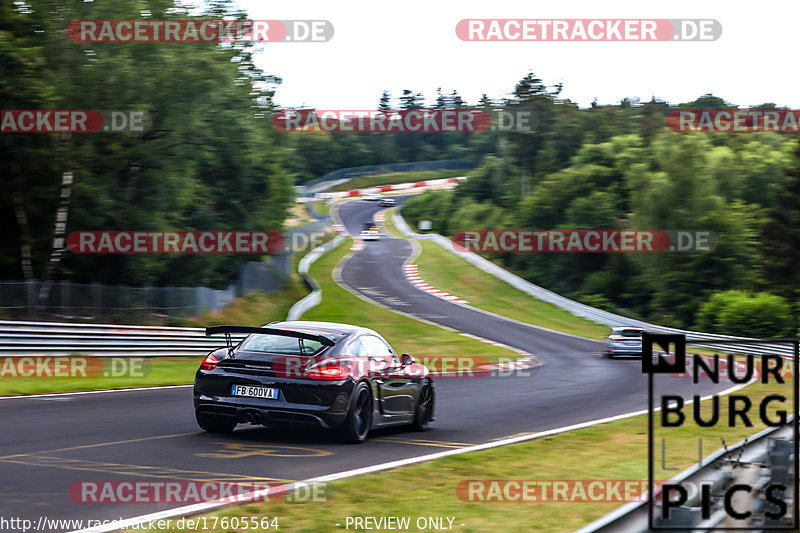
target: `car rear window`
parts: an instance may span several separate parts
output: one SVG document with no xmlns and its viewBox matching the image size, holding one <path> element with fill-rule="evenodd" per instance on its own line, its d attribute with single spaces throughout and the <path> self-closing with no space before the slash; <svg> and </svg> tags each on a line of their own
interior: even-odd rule
<svg viewBox="0 0 800 533">
<path fill-rule="evenodd" d="M 620 335 L 624 337 L 637 337 L 635 338 L 641 337 L 642 332 L 641 330 L 631 329 L 624 329 L 619 332 Z"/>
<path fill-rule="evenodd" d="M 322 349 L 323 345 L 318 341 L 303 339 L 302 343 L 296 338 L 277 335 L 265 334 L 254 334 L 245 339 L 240 349 L 250 351 L 273 353 L 288 355 L 313 355 Z M 304 348 L 301 352 L 301 346 Z"/>
</svg>

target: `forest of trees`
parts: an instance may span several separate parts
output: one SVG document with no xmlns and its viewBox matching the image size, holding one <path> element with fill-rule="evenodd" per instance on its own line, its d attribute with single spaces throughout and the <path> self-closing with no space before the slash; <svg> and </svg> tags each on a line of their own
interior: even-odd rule
<svg viewBox="0 0 800 533">
<path fill-rule="evenodd" d="M 227 286 L 248 256 L 198 255 L 75 255 L 65 252 L 57 268 L 47 268 L 54 250 L 53 239 L 64 173 L 71 173 L 73 182 L 65 191 L 69 199 L 67 231 L 102 230 L 281 229 L 287 209 L 293 199 L 293 177 L 286 167 L 285 150 L 279 146 L 269 125 L 270 92 L 277 81 L 253 66 L 251 45 L 161 44 L 75 43 L 66 36 L 69 21 L 84 19 L 138 19 L 145 8 L 153 19 L 188 18 L 171 0 L 120 0 L 115 3 L 29 0 L 25 2 L 0 0 L 0 106 L 4 109 L 58 109 L 138 110 L 147 112 L 153 122 L 144 133 L 0 133 L 0 174 L 4 193 L 0 197 L 0 217 L 4 230 L 0 235 L 0 279 L 64 279 L 133 285 L 194 285 Z M 236 14 L 216 5 L 204 16 L 215 19 Z"/>
<path fill-rule="evenodd" d="M 223 287 L 235 278 L 241 263 L 253 257 L 221 255 L 73 255 L 60 249 L 54 237 L 78 230 L 281 230 L 296 186 L 343 167 L 442 159 L 464 159 L 477 164 L 469 179 L 453 191 L 431 193 L 409 201 L 403 212 L 411 222 L 433 220 L 433 231 L 449 235 L 460 229 L 701 229 L 714 231 L 720 243 L 711 254 L 497 254 L 493 259 L 534 282 L 584 302 L 666 324 L 726 331 L 736 311 L 747 306 L 790 317 L 786 320 L 753 323 L 754 331 L 779 335 L 796 331 L 800 270 L 794 268 L 800 254 L 800 160 L 795 135 L 768 133 L 675 133 L 666 128 L 666 116 L 675 109 L 732 109 L 736 107 L 711 94 L 683 104 L 626 99 L 617 104 L 581 108 L 561 96 L 561 86 L 549 87 L 529 71 L 505 97 L 468 102 L 450 88 L 427 96 L 406 87 L 376 95 L 377 109 L 465 109 L 529 111 L 537 118 L 532 131 L 487 131 L 479 133 L 285 133 L 274 130 L 270 118 L 280 106 L 273 96 L 281 78 L 255 68 L 252 44 L 96 44 L 71 41 L 66 34 L 69 21 L 82 19 L 191 18 L 171 0 L 121 0 L 114 3 L 29 0 L 0 0 L 0 108 L 5 109 L 119 109 L 147 111 L 152 123 L 144 133 L 39 134 L 0 134 L 0 221 L 0 279 L 63 279 L 134 285 L 202 285 Z M 225 1 L 209 5 L 202 18 L 245 17 Z M 56 216 L 60 208 L 67 212 L 66 225 Z"/>
<path fill-rule="evenodd" d="M 412 222 L 431 219 L 434 231 L 448 235 L 460 230 L 513 229 L 701 229 L 715 232 L 719 245 L 711 253 L 607 254 L 552 254 L 500 253 L 488 255 L 529 280 L 586 303 L 666 325 L 702 328 L 723 333 L 747 333 L 728 322 L 710 320 L 711 310 L 724 307 L 769 309 L 767 322 L 748 322 L 750 334 L 772 336 L 795 334 L 800 280 L 796 266 L 800 253 L 800 155 L 796 135 L 772 133 L 675 133 L 665 128 L 665 118 L 671 109 L 721 109 L 736 108 L 711 94 L 674 108 L 656 100 L 640 105 L 625 100 L 618 106 L 581 109 L 562 101 L 530 74 L 516 86 L 514 106 L 535 108 L 540 118 L 538 131 L 506 134 L 456 191 L 430 193 L 408 201 L 403 214 Z"/>
</svg>

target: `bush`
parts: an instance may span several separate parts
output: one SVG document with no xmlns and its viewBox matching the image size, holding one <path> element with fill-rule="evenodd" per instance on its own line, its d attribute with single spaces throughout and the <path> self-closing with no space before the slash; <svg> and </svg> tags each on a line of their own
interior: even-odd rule
<svg viewBox="0 0 800 533">
<path fill-rule="evenodd" d="M 732 290 L 715 293 L 706 303 L 702 304 L 697 316 L 697 329 L 707 332 L 722 334 L 756 337 L 769 337 L 792 336 L 795 332 L 795 321 L 789 303 L 782 297 L 767 293 L 750 294 L 743 291 Z"/>
</svg>

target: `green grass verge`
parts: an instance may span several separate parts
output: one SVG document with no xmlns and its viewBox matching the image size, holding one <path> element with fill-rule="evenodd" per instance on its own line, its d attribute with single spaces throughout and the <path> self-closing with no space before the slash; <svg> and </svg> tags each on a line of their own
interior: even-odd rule
<svg viewBox="0 0 800 533">
<path fill-rule="evenodd" d="M 333 495 L 329 501 L 309 503 L 288 503 L 284 502 L 249 504 L 232 507 L 207 515 L 211 517 L 278 517 L 281 530 L 297 532 L 345 531 L 343 525 L 347 516 L 410 516 L 413 523 L 419 516 L 440 516 L 455 517 L 454 524 L 466 524 L 455 529 L 466 533 L 503 532 L 554 532 L 573 531 L 619 507 L 623 502 L 564 501 L 550 502 L 479 502 L 462 501 L 455 492 L 459 484 L 471 480 L 525 480 L 529 481 L 594 480 L 647 480 L 647 416 L 642 415 L 518 444 L 443 458 L 423 463 L 332 482 L 325 492 Z M 703 438 L 703 452 L 706 457 L 721 446 L 720 436 L 729 446 L 765 428 L 754 414 L 754 427 L 699 429 L 692 423 L 666 433 L 666 467 L 684 470 L 696 462 L 698 438 Z M 756 406 L 763 397 L 787 386 L 755 384 L 744 390 Z M 655 473 L 656 480 L 667 480 L 679 470 L 661 471 L 658 455 Z M 702 404 L 701 414 L 708 420 L 711 404 L 707 401 Z M 725 421 L 727 402 L 722 399 L 720 413 Z M 683 409 L 691 420 L 691 407 Z M 216 528 L 210 531 L 225 532 L 229 529 Z M 774 417 L 774 409 L 768 409 L 769 416 Z"/>
<path fill-rule="evenodd" d="M 101 362 L 105 369 L 105 376 L 92 377 L 93 372 L 86 372 L 90 377 L 9 377 L 8 370 L 0 380 L 0 396 L 10 396 L 62 392 L 68 392 L 188 384 L 192 383 L 197 368 L 204 357 L 147 357 L 125 358 L 102 358 Z M 129 375 L 115 377 L 114 369 L 121 373 L 126 368 Z M 94 368 L 93 362 L 89 362 L 86 367 Z"/>
<path fill-rule="evenodd" d="M 313 202 L 313 206 L 316 213 L 321 215 L 325 215 L 329 214 L 329 207 L 328 202 L 324 201 L 317 201 Z"/>
<path fill-rule="evenodd" d="M 573 315 L 553 305 L 530 296 L 494 276 L 479 269 L 464 259 L 442 248 L 436 243 L 426 240 L 418 240 L 423 252 L 415 260 L 420 275 L 425 282 L 436 288 L 465 299 L 473 306 L 524 322 L 558 331 L 595 339 L 604 339 L 610 331 L 607 327 Z M 394 208 L 387 212 L 385 227 L 392 235 L 403 237 L 392 222 Z"/>
<path fill-rule="evenodd" d="M 353 240 L 349 239 L 336 249 L 328 253 L 316 261 L 310 269 L 310 274 L 322 287 L 322 303 L 302 316 L 302 320 L 320 320 L 356 324 L 371 328 L 378 332 L 397 350 L 402 353 L 412 353 L 416 358 L 445 356 L 482 356 L 492 360 L 515 360 L 519 356 L 509 350 L 462 336 L 458 333 L 405 316 L 385 308 L 369 304 L 354 295 L 337 284 L 332 277 L 333 267 L 339 263 L 350 251 Z"/>
<path fill-rule="evenodd" d="M 442 170 L 396 173 L 385 174 L 370 176 L 365 176 L 353 178 L 346 182 L 331 188 L 329 192 L 343 191 L 363 188 L 384 185 L 431 180 L 444 178 L 465 176 L 471 170 L 467 169 L 462 169 L 458 170 Z"/>
</svg>

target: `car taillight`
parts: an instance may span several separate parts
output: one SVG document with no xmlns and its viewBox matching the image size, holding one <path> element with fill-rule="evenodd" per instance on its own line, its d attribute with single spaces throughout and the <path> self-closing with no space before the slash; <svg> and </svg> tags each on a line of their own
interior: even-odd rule
<svg viewBox="0 0 800 533">
<path fill-rule="evenodd" d="M 616 335 L 612 335 L 611 337 L 610 335 L 610 340 L 615 341 L 624 341 L 625 339 L 625 337 Z"/>
<path fill-rule="evenodd" d="M 322 367 L 309 369 L 306 374 L 306 377 L 311 379 L 326 380 L 341 380 L 347 378 L 350 374 L 350 369 L 340 365 L 328 365 Z"/>
<path fill-rule="evenodd" d="M 213 354 L 209 354 L 200 365 L 200 370 L 213 370 L 216 366 L 219 361 Z"/>
</svg>

